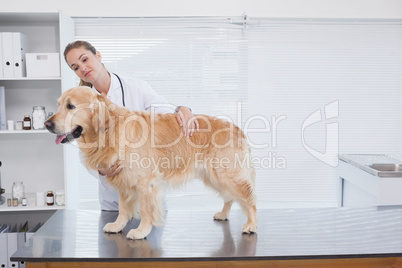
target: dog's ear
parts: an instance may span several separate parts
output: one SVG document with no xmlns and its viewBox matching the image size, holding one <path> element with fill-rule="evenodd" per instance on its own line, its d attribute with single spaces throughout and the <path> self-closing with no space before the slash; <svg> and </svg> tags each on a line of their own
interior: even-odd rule
<svg viewBox="0 0 402 268">
<path fill-rule="evenodd" d="M 100 132 L 104 132 L 108 127 L 109 119 L 109 114 L 108 109 L 106 104 L 106 100 L 110 102 L 105 95 L 101 94 L 103 95 L 97 95 L 95 102 L 93 104 L 92 124 L 96 133 Z"/>
</svg>

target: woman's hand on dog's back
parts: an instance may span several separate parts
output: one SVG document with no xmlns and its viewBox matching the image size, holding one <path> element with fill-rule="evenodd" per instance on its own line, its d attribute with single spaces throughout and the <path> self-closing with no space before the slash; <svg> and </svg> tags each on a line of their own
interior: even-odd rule
<svg viewBox="0 0 402 268">
<path fill-rule="evenodd" d="M 176 118 L 178 122 L 182 128 L 184 136 L 188 138 L 194 135 L 195 130 L 199 131 L 199 124 L 195 116 L 194 116 L 189 108 L 182 105 L 176 115 Z"/>
</svg>

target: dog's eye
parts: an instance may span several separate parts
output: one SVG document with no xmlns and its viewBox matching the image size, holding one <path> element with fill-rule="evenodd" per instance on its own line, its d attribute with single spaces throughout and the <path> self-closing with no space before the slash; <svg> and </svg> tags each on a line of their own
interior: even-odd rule
<svg viewBox="0 0 402 268">
<path fill-rule="evenodd" d="M 69 103 L 67 105 L 67 109 L 71 110 L 76 108 L 75 107 L 75 106 Z"/>
</svg>

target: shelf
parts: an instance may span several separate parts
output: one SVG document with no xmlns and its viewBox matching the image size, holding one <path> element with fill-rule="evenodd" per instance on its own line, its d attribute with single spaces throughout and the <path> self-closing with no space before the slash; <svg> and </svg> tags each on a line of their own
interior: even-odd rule
<svg viewBox="0 0 402 268">
<path fill-rule="evenodd" d="M 28 205 L 23 207 L 20 203 L 17 207 L 10 206 L 12 207 L 8 207 L 7 202 L 7 198 L 11 198 L 11 194 L 3 194 L 5 201 L 1 206 L 0 204 L 0 212 L 24 211 L 41 211 L 58 210 L 65 209 L 65 206 L 60 206 L 56 205 L 50 206 L 44 205 L 46 206 L 36 206 L 36 198 L 35 193 L 28 193 L 24 195 L 26 196 L 28 200 Z"/>
<path fill-rule="evenodd" d="M 2 77 L 1 79 L 0 77 L 0 81 L 60 81 L 61 79 L 61 77 L 31 77 L 13 78 L 6 78 Z"/>
<path fill-rule="evenodd" d="M 59 12 L 0 12 L 0 22 L 1 24 L 18 23 L 53 23 L 58 22 L 59 18 Z"/>
<path fill-rule="evenodd" d="M 0 212 L 5 212 L 24 211 L 41 211 L 60 210 L 65 209 L 65 206 L 59 206 L 55 205 L 51 206 L 23 206 L 19 204 L 19 206 L 17 207 L 12 207 L 14 206 L 8 207 L 7 206 L 7 199 L 4 204 L 0 206 Z"/>
<path fill-rule="evenodd" d="M 6 130 L 2 130 L 1 129 L 0 134 L 43 134 L 47 133 L 50 134 L 50 132 L 49 131 L 45 129 L 46 130 L 11 130 L 13 131 Z"/>
</svg>

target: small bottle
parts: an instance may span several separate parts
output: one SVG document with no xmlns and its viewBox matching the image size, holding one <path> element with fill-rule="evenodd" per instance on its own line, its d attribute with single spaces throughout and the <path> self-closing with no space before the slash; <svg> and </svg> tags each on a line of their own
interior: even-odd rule
<svg viewBox="0 0 402 268">
<path fill-rule="evenodd" d="M 24 116 L 23 125 L 23 129 L 26 130 L 30 130 L 31 128 L 31 120 L 30 115 L 26 115 Z"/>
<path fill-rule="evenodd" d="M 27 200 L 24 196 L 24 198 L 22 198 L 22 206 L 27 206 Z"/>
<path fill-rule="evenodd" d="M 46 202 L 48 206 L 53 206 L 54 204 L 54 196 L 53 191 L 48 191 L 47 194 L 46 198 Z"/>
<path fill-rule="evenodd" d="M 56 195 L 55 200 L 56 205 L 61 206 L 65 205 L 65 196 L 64 191 L 56 191 Z"/>
<path fill-rule="evenodd" d="M 18 130 L 22 130 L 23 128 L 23 121 L 17 121 L 16 124 L 16 128 L 14 129 Z"/>
</svg>

